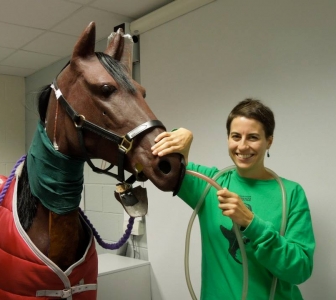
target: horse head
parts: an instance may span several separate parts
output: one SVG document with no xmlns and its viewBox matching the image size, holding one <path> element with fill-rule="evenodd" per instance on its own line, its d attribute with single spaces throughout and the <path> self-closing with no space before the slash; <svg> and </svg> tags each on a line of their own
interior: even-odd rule
<svg viewBox="0 0 336 300">
<path fill-rule="evenodd" d="M 165 130 L 164 126 L 156 117 L 145 101 L 146 91 L 140 84 L 133 80 L 131 75 L 132 65 L 132 38 L 128 35 L 124 35 L 120 30 L 111 36 L 107 47 L 104 53 L 95 52 L 95 23 L 91 22 L 83 32 L 75 45 L 70 62 L 59 74 L 52 85 L 54 92 L 50 92 L 50 98 L 46 115 L 46 130 L 50 139 L 61 153 L 74 157 L 85 158 L 96 172 L 106 172 L 91 165 L 91 159 L 98 158 L 108 162 L 119 167 L 118 175 L 114 176 L 120 181 L 124 181 L 121 168 L 135 175 L 138 181 L 144 181 L 148 179 L 160 190 L 177 192 L 184 173 L 184 165 L 179 154 L 171 154 L 161 158 L 152 155 L 151 148 L 157 135 Z"/>
</svg>

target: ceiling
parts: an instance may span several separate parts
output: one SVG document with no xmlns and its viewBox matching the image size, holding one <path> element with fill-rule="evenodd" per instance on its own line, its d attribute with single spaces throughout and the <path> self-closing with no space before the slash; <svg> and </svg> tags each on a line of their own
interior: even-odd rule
<svg viewBox="0 0 336 300">
<path fill-rule="evenodd" d="M 0 74 L 26 77 L 55 62 L 70 55 L 79 35 L 91 21 L 96 21 L 96 41 L 103 40 L 113 31 L 114 26 L 135 20 L 173 1 L 174 0 L 28 0 L 0 0 Z"/>
</svg>

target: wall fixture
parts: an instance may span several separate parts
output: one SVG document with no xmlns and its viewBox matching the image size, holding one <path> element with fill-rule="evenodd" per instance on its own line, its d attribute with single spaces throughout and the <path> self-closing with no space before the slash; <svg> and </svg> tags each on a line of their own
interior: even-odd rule
<svg viewBox="0 0 336 300">
<path fill-rule="evenodd" d="M 174 19 L 200 7 L 215 1 L 216 0 L 176 0 L 134 21 L 130 23 L 130 30 L 132 35 L 138 35 L 143 33 L 151 29 L 161 25 Z"/>
</svg>

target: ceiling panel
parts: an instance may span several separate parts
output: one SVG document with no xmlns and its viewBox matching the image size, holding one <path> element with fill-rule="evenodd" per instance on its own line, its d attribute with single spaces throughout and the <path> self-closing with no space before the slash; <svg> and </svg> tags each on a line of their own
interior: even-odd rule
<svg viewBox="0 0 336 300">
<path fill-rule="evenodd" d="M 74 46 L 77 41 L 78 37 L 76 36 L 71 36 L 57 33 L 53 32 L 47 32 L 25 46 L 21 49 L 33 52 L 47 54 L 62 57 L 68 56 L 71 53 Z"/>
<path fill-rule="evenodd" d="M 8 23 L 43 29 L 48 29 L 65 19 L 81 7 L 79 4 L 69 2 L 61 0 L 31 0 L 27 1 L 23 0 L 1 0 L 0 21 Z"/>
<path fill-rule="evenodd" d="M 91 3 L 95 1 L 93 0 L 67 0 L 65 1 L 76 3 L 78 3 L 82 5 L 86 5 Z"/>
<path fill-rule="evenodd" d="M 0 60 L 1 60 L 7 57 L 11 54 L 15 52 L 17 50 L 13 49 L 12 49 L 0 47 Z"/>
<path fill-rule="evenodd" d="M 44 32 L 43 30 L 33 28 L 29 28 L 21 26 L 9 24 L 1 22 L 0 23 L 0 47 L 13 48 L 19 48 L 21 47 Z"/>
<path fill-rule="evenodd" d="M 36 70 L 42 68 L 51 64 L 61 59 L 62 58 L 58 56 L 54 56 L 43 54 L 19 50 L 12 55 L 2 61 L 2 64 L 6 66 L 18 67 Z"/>
<path fill-rule="evenodd" d="M 114 27 L 125 22 L 130 22 L 169 3 L 174 0 L 28 0 L 0 0 L 0 75 L 28 76 L 60 59 L 70 56 L 75 43 L 81 33 L 91 21 L 96 21 L 96 40 L 98 41 L 110 35 Z"/>
<path fill-rule="evenodd" d="M 96 39 L 99 40 L 107 37 L 113 30 L 114 26 L 126 22 L 130 22 L 131 19 L 123 16 L 117 15 L 101 10 L 93 8 L 87 7 L 89 8 L 84 8 L 73 15 L 69 18 L 53 28 L 53 31 L 66 34 L 70 34 L 78 37 L 81 33 L 91 21 L 95 21 L 96 25 Z"/>
<path fill-rule="evenodd" d="M 14 76 L 24 77 L 28 76 L 36 71 L 36 69 L 28 69 L 16 67 L 12 67 L 0 65 L 0 74 L 2 74 Z"/>
<path fill-rule="evenodd" d="M 136 19 L 171 2 L 174 0 L 143 0 L 139 1 L 129 0 L 97 0 L 92 2 L 91 6 L 95 7 L 112 12 L 131 17 L 131 18 Z"/>
</svg>

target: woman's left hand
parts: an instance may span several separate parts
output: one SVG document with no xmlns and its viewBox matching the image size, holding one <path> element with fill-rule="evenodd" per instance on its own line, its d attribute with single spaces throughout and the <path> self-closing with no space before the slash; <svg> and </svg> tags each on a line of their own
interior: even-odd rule
<svg viewBox="0 0 336 300">
<path fill-rule="evenodd" d="M 151 150 L 152 150 L 153 155 L 163 156 L 172 153 L 179 153 L 183 155 L 185 159 L 186 163 L 188 163 L 188 157 L 190 149 L 191 144 L 193 140 L 193 135 L 191 131 L 184 128 L 180 128 L 176 130 L 171 132 L 164 132 L 158 135 L 155 139 L 156 144 L 152 146 Z"/>
<path fill-rule="evenodd" d="M 253 218 L 253 213 L 249 210 L 241 199 L 238 195 L 230 191 L 226 188 L 218 191 L 217 194 L 219 203 L 219 207 L 222 211 L 223 215 L 230 217 L 234 223 L 245 228 L 249 225 Z"/>
</svg>

